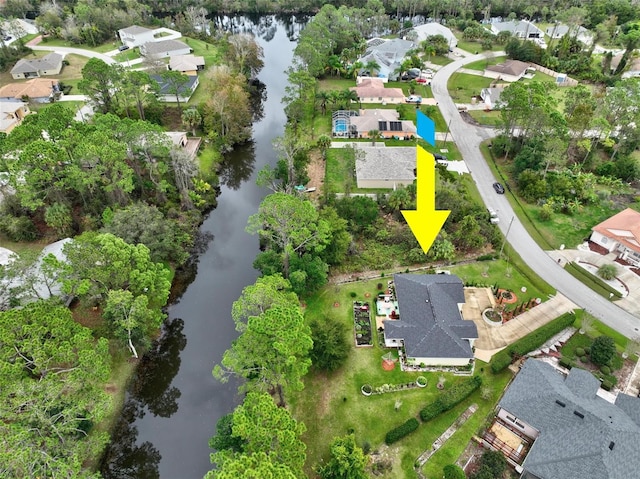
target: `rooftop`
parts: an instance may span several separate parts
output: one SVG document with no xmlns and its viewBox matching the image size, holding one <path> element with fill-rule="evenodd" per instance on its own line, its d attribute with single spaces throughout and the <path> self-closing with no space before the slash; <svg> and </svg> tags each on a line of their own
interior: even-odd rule
<svg viewBox="0 0 640 479">
<path fill-rule="evenodd" d="M 19 99 L 25 96 L 32 98 L 38 98 L 49 97 L 58 81 L 45 78 L 34 78 L 25 82 L 15 83 L 8 84 L 0 88 L 0 98 L 15 98 Z"/>
<path fill-rule="evenodd" d="M 415 178 L 414 171 L 416 167 L 416 151 L 415 147 L 385 147 L 361 146 L 364 144 L 358 144 L 358 150 L 362 150 L 365 154 L 356 159 L 356 175 L 359 180 L 396 180 L 412 182 Z"/>
<path fill-rule="evenodd" d="M 176 50 L 187 49 L 191 49 L 188 45 L 181 41 L 177 40 L 162 40 L 160 41 L 144 43 L 143 47 L 146 54 L 151 54 L 162 53 Z"/>
<path fill-rule="evenodd" d="M 20 59 L 12 69 L 11 74 L 30 73 L 46 70 L 55 69 L 59 66 L 63 59 L 63 56 L 57 53 L 52 52 L 39 59 Z"/>
<path fill-rule="evenodd" d="M 121 29 L 120 32 L 123 33 L 132 35 L 136 35 L 153 31 L 154 30 L 150 29 L 136 25 L 132 25 L 132 26 Z"/>
<path fill-rule="evenodd" d="M 517 60 L 508 60 L 504 62 L 496 65 L 487 66 L 486 70 L 493 71 L 504 74 L 516 76 L 519 76 L 525 73 L 530 64 Z"/>
<path fill-rule="evenodd" d="M 355 87 L 350 87 L 350 90 L 356 91 L 359 98 L 404 98 L 404 92 L 399 88 L 385 88 L 384 84 L 382 80 L 374 79 L 363 79 L 360 84 Z"/>
<path fill-rule="evenodd" d="M 630 208 L 627 208 L 597 225 L 591 229 L 609 238 L 612 238 L 632 250 L 640 252 L 640 213 Z"/>
</svg>

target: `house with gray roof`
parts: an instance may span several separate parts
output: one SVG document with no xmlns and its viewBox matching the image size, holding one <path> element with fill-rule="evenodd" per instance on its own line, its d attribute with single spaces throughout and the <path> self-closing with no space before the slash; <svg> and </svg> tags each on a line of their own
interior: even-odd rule
<svg viewBox="0 0 640 479">
<path fill-rule="evenodd" d="M 393 39 L 385 39 L 375 38 L 368 41 L 365 53 L 359 60 L 364 66 L 371 61 L 375 61 L 379 67 L 375 72 L 375 76 L 387 78 L 393 81 L 397 80 L 400 74 L 399 68 L 406 55 L 409 50 L 416 48 L 417 44 L 411 41 L 397 38 Z M 368 72 L 368 76 L 374 76 L 374 72 Z"/>
<path fill-rule="evenodd" d="M 176 89 L 176 85 L 166 81 L 161 75 L 150 75 L 150 78 L 156 83 L 158 88 L 156 94 L 157 99 L 162 102 L 177 102 L 178 100 L 181 102 L 187 103 L 195 91 L 199 84 L 199 78 L 195 75 L 187 76 L 187 81 Z"/>
<path fill-rule="evenodd" d="M 364 109 L 359 111 L 358 115 L 354 115 L 350 117 L 349 131 L 353 137 L 360 138 L 369 138 L 369 131 L 377 131 L 379 136 L 387 138 L 391 138 L 395 136 L 404 138 L 405 137 L 410 138 L 416 136 L 416 125 L 410 120 L 399 120 L 399 114 L 396 110 L 386 109 Z"/>
<path fill-rule="evenodd" d="M 544 39 L 544 32 L 537 27 L 532 23 L 526 20 L 514 20 L 512 21 L 497 21 L 490 24 L 492 33 L 496 34 L 496 35 L 502 31 L 509 31 L 513 37 L 523 39 Z"/>
<path fill-rule="evenodd" d="M 39 59 L 20 59 L 12 69 L 10 73 L 14 79 L 27 79 L 60 74 L 63 64 L 63 56 L 57 53 L 52 52 Z"/>
<path fill-rule="evenodd" d="M 421 42 L 432 36 L 441 35 L 447 40 L 450 49 L 457 46 L 458 40 L 449 28 L 437 22 L 431 22 L 425 24 L 413 27 L 413 29 L 416 33 L 418 42 Z"/>
<path fill-rule="evenodd" d="M 483 88 L 481 91 L 480 96 L 484 103 L 487 110 L 493 110 L 500 107 L 501 96 L 504 91 L 505 87 L 493 86 L 489 88 Z"/>
<path fill-rule="evenodd" d="M 474 358 L 473 343 L 478 337 L 477 327 L 473 321 L 463 319 L 461 310 L 465 301 L 463 283 L 456 275 L 443 275 L 395 274 L 394 279 L 395 292 L 398 304 L 399 319 L 388 318 L 383 321 L 385 343 L 387 347 L 404 347 L 407 363 L 415 365 L 436 366 L 463 366 L 471 364 Z"/>
<path fill-rule="evenodd" d="M 528 359 L 499 402 L 496 419 L 483 437 L 484 445 L 502 451 L 524 479 L 628 479 L 640 475 L 640 456 L 637 451 L 640 444 L 640 399 L 620 393 L 615 399 L 607 400 L 599 380 L 586 370 L 574 368 L 566 375 L 548 363 L 533 359 Z"/>
<path fill-rule="evenodd" d="M 582 26 L 570 26 L 562 24 L 556 24 L 548 27 L 545 31 L 546 35 L 553 39 L 559 39 L 568 34 L 588 46 L 591 46 L 594 40 L 594 34 Z"/>
<path fill-rule="evenodd" d="M 356 154 L 356 179 L 358 188 L 385 188 L 394 189 L 401 185 L 406 186 L 412 184 L 415 179 L 416 159 L 416 150 L 414 146 L 408 147 L 387 147 L 367 146 L 358 142 L 357 149 L 360 153 Z"/>
<path fill-rule="evenodd" d="M 177 40 L 160 40 L 162 41 L 149 42 L 140 46 L 140 54 L 145 57 L 162 58 L 170 57 L 180 55 L 185 55 L 189 54 L 193 51 L 188 45 L 181 41 Z"/>
</svg>

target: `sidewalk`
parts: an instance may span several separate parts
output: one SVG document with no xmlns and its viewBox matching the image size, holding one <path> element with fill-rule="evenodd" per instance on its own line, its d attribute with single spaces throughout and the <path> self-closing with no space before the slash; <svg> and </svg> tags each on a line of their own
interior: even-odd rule
<svg viewBox="0 0 640 479">
<path fill-rule="evenodd" d="M 474 321 L 478 329 L 479 338 L 475 342 L 475 358 L 488 362 L 495 353 L 565 313 L 578 309 L 577 305 L 559 293 L 551 299 L 519 315 L 515 318 L 500 326 L 494 327 L 489 325 L 481 318 Z"/>
</svg>

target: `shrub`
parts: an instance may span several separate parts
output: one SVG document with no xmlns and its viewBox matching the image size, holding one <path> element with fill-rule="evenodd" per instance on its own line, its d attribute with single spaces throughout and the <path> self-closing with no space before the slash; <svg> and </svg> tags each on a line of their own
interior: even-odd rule
<svg viewBox="0 0 640 479">
<path fill-rule="evenodd" d="M 463 469 L 458 466 L 454 464 L 448 464 L 443 469 L 443 479 L 467 479 Z"/>
<path fill-rule="evenodd" d="M 451 409 L 471 395 L 476 390 L 481 386 L 482 380 L 480 376 L 474 376 L 472 379 L 459 383 L 453 386 L 445 392 L 441 393 L 439 397 L 433 402 L 424 407 L 420 412 L 421 419 L 425 422 L 430 420 L 442 413 Z"/>
<path fill-rule="evenodd" d="M 584 347 L 584 351 L 586 355 L 590 355 L 591 353 L 591 349 L 590 347 L 586 347 L 585 349 Z"/>
<path fill-rule="evenodd" d="M 599 268 L 597 272 L 598 276 L 599 276 L 605 280 L 613 280 L 616 276 L 618 271 L 617 270 L 616 266 L 612 264 L 604 264 Z"/>
<path fill-rule="evenodd" d="M 616 352 L 614 340 L 607 336 L 600 336 L 595 339 L 591 347 L 591 359 L 595 365 L 607 365 L 612 359 Z"/>
<path fill-rule="evenodd" d="M 589 361 L 587 356 L 582 356 L 579 358 L 581 362 L 586 364 Z"/>
<path fill-rule="evenodd" d="M 585 356 L 586 353 L 584 349 L 580 347 L 577 347 L 575 351 L 576 356 L 580 357 Z"/>
<path fill-rule="evenodd" d="M 391 430 L 386 434 L 385 439 L 385 443 L 389 445 L 397 441 L 406 436 L 417 429 L 419 425 L 419 421 L 415 418 L 411 418 L 401 425 Z"/>
<path fill-rule="evenodd" d="M 602 366 L 601 366 L 600 370 L 603 374 L 608 375 L 611 373 L 611 370 L 609 366 L 604 365 Z"/>
<path fill-rule="evenodd" d="M 574 364 L 572 360 L 570 358 L 566 357 L 562 357 L 559 361 L 560 366 L 570 369 L 572 368 Z"/>
<path fill-rule="evenodd" d="M 498 353 L 494 355 L 490 363 L 492 372 L 496 374 L 508 367 L 512 360 L 522 356 L 539 347 L 552 337 L 571 325 L 575 321 L 575 316 L 569 313 L 566 313 L 522 338 Z"/>
<path fill-rule="evenodd" d="M 382 290 L 383 288 L 383 284 L 381 283 L 377 283 L 377 288 L 378 290 Z"/>
<path fill-rule="evenodd" d="M 479 256 L 477 259 L 477 261 L 489 261 L 494 259 L 494 255 L 492 254 L 486 254 Z"/>
<path fill-rule="evenodd" d="M 608 380 L 605 379 L 601 384 L 601 387 L 606 390 L 609 391 L 613 388 L 613 384 Z"/>
<path fill-rule="evenodd" d="M 355 298 L 357 295 L 357 293 L 352 291 L 352 292 L 349 293 L 351 298 Z"/>
</svg>

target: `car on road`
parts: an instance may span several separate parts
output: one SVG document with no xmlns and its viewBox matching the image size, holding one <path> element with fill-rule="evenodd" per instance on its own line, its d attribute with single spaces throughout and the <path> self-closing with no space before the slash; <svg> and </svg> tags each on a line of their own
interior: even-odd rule
<svg viewBox="0 0 640 479">
<path fill-rule="evenodd" d="M 12 38 L 12 36 L 8 35 L 7 35 L 3 37 L 3 41 L 10 41 Z"/>
<path fill-rule="evenodd" d="M 444 162 L 448 161 L 448 158 L 445 156 L 438 153 L 434 153 L 433 155 L 435 159 L 436 162 Z"/>
<path fill-rule="evenodd" d="M 496 211 L 490 208 L 489 207 L 488 211 L 490 219 L 490 223 L 493 224 L 498 224 L 499 222 L 500 221 Z"/>
<path fill-rule="evenodd" d="M 505 192 L 505 190 L 502 184 L 498 182 L 494 182 L 496 183 L 493 183 L 493 187 L 497 194 L 504 194 Z"/>
<path fill-rule="evenodd" d="M 404 99 L 408 103 L 421 103 L 422 101 L 422 97 L 418 95 L 412 95 Z"/>
<path fill-rule="evenodd" d="M 122 45 L 118 47 L 118 50 L 122 52 L 123 51 L 128 50 L 130 47 L 127 45 Z"/>
</svg>

